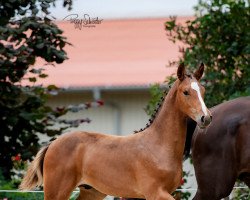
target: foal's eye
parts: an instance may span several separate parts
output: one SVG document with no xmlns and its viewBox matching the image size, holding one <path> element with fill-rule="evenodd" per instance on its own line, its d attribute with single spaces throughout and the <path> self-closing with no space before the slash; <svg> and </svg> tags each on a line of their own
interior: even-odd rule
<svg viewBox="0 0 250 200">
<path fill-rule="evenodd" d="M 185 96 L 189 95 L 188 91 L 184 91 L 183 93 Z"/>
</svg>

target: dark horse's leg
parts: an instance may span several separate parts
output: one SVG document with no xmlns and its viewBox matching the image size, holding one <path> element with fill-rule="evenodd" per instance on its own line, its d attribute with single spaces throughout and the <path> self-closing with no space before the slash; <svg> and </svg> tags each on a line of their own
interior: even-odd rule
<svg viewBox="0 0 250 200">
<path fill-rule="evenodd" d="M 197 170 L 196 174 L 198 186 L 198 189 L 196 194 L 193 200 L 219 200 L 228 196 L 229 196 L 233 188 L 235 182 L 237 178 L 238 177 L 234 176 L 227 175 L 231 172 L 225 172 L 220 174 L 215 175 L 214 169 L 219 171 L 220 166 L 216 166 L 218 167 L 211 167 L 210 170 L 208 169 Z M 226 166 L 224 166 L 226 171 Z"/>
<path fill-rule="evenodd" d="M 235 153 L 235 137 L 227 137 L 230 133 L 229 131 L 220 129 L 221 130 L 217 130 L 213 129 L 213 131 L 196 135 L 193 141 L 193 150 L 192 155 L 198 187 L 194 200 L 219 200 L 226 197 L 230 195 L 238 175 L 237 172 L 237 159 Z M 214 133 L 226 133 L 224 134 L 212 134 Z"/>
<path fill-rule="evenodd" d="M 219 200 L 226 197 L 230 195 L 234 185 L 237 178 L 237 173 L 235 164 L 231 161 L 230 163 L 228 157 L 232 154 L 228 148 L 228 152 L 225 152 L 221 149 L 217 149 L 222 152 L 211 153 L 211 155 L 207 152 L 203 154 L 202 152 L 196 152 L 197 149 L 192 153 L 197 155 L 193 157 L 194 164 L 196 179 L 197 179 L 198 187 L 197 193 L 193 199 L 196 200 Z"/>
</svg>

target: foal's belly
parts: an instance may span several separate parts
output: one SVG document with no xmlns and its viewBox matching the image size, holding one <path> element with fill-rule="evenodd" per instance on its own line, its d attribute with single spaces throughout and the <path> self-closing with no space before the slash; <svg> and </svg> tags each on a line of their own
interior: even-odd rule
<svg viewBox="0 0 250 200">
<path fill-rule="evenodd" d="M 122 149 L 112 149 L 111 151 L 106 148 L 97 145 L 96 147 L 88 149 L 84 154 L 82 170 L 82 183 L 90 185 L 99 191 L 105 194 L 116 196 L 129 197 L 133 197 L 144 198 L 138 188 L 136 180 L 135 173 L 134 161 L 131 160 L 131 154 L 130 156 Z"/>
<path fill-rule="evenodd" d="M 152 166 L 147 166 L 138 165 L 139 167 L 138 169 L 136 165 L 136 159 L 132 162 L 124 159 L 124 155 L 120 154 L 116 155 L 111 153 L 110 155 L 92 155 L 91 158 L 96 157 L 96 159 L 90 161 L 86 161 L 85 165 L 83 167 L 83 179 L 84 183 L 90 185 L 102 193 L 114 196 L 123 197 L 145 198 L 144 194 L 149 190 L 155 187 L 162 187 L 166 188 L 170 192 L 174 191 L 179 185 L 181 177 L 181 173 L 182 169 L 178 167 L 174 167 L 170 166 L 167 170 L 163 165 L 161 169 L 157 169 L 154 165 L 154 169 L 150 169 Z"/>
<path fill-rule="evenodd" d="M 95 188 L 97 190 L 105 194 L 114 196 L 123 197 L 136 197 L 140 198 L 144 197 L 140 194 L 140 192 L 137 188 L 137 186 L 131 175 L 128 171 L 125 171 L 121 168 L 120 170 L 114 169 L 113 168 L 109 169 L 105 166 L 104 165 L 99 168 L 91 167 L 92 168 L 87 168 L 85 169 L 89 172 L 86 172 L 83 179 L 84 183 L 88 184 Z"/>
</svg>

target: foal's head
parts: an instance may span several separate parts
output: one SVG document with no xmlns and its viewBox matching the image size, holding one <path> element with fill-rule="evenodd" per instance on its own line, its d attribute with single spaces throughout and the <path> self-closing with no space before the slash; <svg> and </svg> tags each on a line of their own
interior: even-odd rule
<svg viewBox="0 0 250 200">
<path fill-rule="evenodd" d="M 178 103 L 178 105 L 181 111 L 191 118 L 196 121 L 199 127 L 204 128 L 209 125 L 212 119 L 211 113 L 210 112 L 203 101 L 205 90 L 204 88 L 199 82 L 203 74 L 204 69 L 204 65 L 202 63 L 199 68 L 193 75 L 189 74 L 187 74 L 185 68 L 183 64 L 179 64 L 181 65 L 178 67 L 177 74 L 178 78 L 177 82 L 179 82 L 176 95 L 176 99 Z"/>
</svg>

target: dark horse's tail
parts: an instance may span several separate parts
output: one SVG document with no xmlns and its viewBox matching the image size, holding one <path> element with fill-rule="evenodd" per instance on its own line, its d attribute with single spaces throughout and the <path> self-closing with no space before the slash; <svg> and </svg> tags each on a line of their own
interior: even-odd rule
<svg viewBox="0 0 250 200">
<path fill-rule="evenodd" d="M 20 187 L 19 185 L 19 189 L 24 190 L 29 190 L 34 188 L 34 187 L 42 185 L 43 179 L 43 163 L 45 155 L 49 146 L 45 146 L 39 151 L 29 167 L 27 172 L 22 181 Z"/>
<path fill-rule="evenodd" d="M 190 152 L 192 143 L 192 139 L 197 123 L 193 120 L 190 118 L 188 118 L 187 121 L 187 126 L 186 139 L 184 151 L 183 158 L 186 159 L 190 156 Z"/>
</svg>

